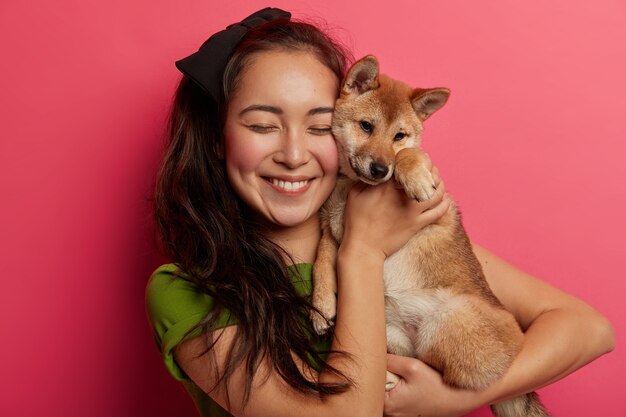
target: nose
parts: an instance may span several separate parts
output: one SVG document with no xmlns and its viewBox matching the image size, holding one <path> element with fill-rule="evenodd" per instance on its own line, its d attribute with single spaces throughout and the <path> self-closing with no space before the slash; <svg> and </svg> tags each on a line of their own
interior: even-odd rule
<svg viewBox="0 0 626 417">
<path fill-rule="evenodd" d="M 296 168 L 306 163 L 310 156 L 305 135 L 297 132 L 287 132 L 283 134 L 283 139 L 280 144 L 281 148 L 276 154 L 275 161 L 283 164 L 291 168 Z"/>
<path fill-rule="evenodd" d="M 382 164 L 378 162 L 372 162 L 370 165 L 370 173 L 374 179 L 380 179 L 386 176 L 389 170 L 389 169 L 386 164 Z"/>
</svg>

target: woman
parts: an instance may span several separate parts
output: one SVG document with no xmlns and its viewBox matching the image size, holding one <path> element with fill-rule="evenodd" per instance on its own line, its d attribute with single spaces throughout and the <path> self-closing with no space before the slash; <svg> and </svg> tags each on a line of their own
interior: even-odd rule
<svg viewBox="0 0 626 417">
<path fill-rule="evenodd" d="M 342 49 L 312 25 L 290 21 L 288 12 L 267 8 L 211 37 L 196 54 L 176 63 L 185 75 L 178 88 L 171 120 L 171 138 L 156 189 L 156 218 L 161 240 L 172 262 L 154 272 L 147 290 L 148 312 L 167 367 L 189 390 L 203 415 L 243 415 L 266 416 L 373 416 L 388 415 L 457 416 L 483 405 L 534 390 L 564 376 L 613 348 L 613 332 L 606 320 L 589 306 L 517 270 L 480 247 L 474 248 L 494 292 L 525 328 L 525 346 L 505 376 L 482 393 L 454 390 L 442 384 L 439 374 L 418 360 L 386 355 L 382 263 L 420 229 L 436 221 L 449 206 L 443 182 L 439 182 L 436 196 L 427 203 L 413 202 L 391 184 L 374 187 L 358 186 L 351 191 L 346 208 L 344 238 L 338 254 L 338 307 L 334 333 L 326 340 L 316 340 L 307 318 L 311 267 L 319 240 L 318 210 L 333 189 L 337 170 L 337 152 L 330 130 L 332 110 L 346 62 Z M 385 395 L 385 371 L 389 369 L 404 378 L 397 387 Z"/>
</svg>

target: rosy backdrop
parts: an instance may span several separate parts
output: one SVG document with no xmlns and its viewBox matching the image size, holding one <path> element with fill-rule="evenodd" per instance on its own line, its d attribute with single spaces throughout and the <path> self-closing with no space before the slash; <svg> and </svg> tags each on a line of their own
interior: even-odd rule
<svg viewBox="0 0 626 417">
<path fill-rule="evenodd" d="M 3 280 L 0 301 L 2 345 L 0 416 L 194 416 L 194 411 L 182 388 L 166 374 L 153 344 L 144 313 L 143 292 L 146 279 L 159 261 L 152 244 L 149 197 L 162 145 L 164 119 L 178 76 L 172 62 L 194 50 L 208 34 L 267 4 L 263 2 L 146 0 L 101 2 L 35 0 L 0 4 L 0 113 L 2 120 L 0 147 L 0 227 Z M 613 320 L 619 341 L 616 351 L 541 392 L 555 416 L 587 416 L 622 417 L 626 415 L 624 333 L 624 283 L 626 186 L 624 116 L 626 108 L 626 3 L 616 0 L 573 3 L 569 0 L 541 1 L 348 1 L 317 0 L 313 1 L 275 1 L 273 5 L 292 10 L 296 16 L 318 16 L 339 27 L 336 34 L 352 46 L 357 56 L 372 52 L 379 57 L 383 71 L 420 86 L 449 86 L 454 93 L 448 105 L 428 122 L 425 143 L 464 212 L 466 226 L 473 239 L 532 273 L 588 301 Z M 471 416 L 488 416 L 484 409 Z"/>
</svg>

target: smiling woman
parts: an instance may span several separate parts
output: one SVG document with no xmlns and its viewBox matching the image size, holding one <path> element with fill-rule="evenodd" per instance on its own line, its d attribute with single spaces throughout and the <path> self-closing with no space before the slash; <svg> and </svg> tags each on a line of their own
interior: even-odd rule
<svg viewBox="0 0 626 417">
<path fill-rule="evenodd" d="M 166 365 L 172 374 L 186 384 L 203 413 L 228 410 L 236 416 L 253 409 L 260 416 L 290 415 L 295 408 L 310 416 L 353 414 L 378 416 L 382 414 L 386 357 L 382 283 L 382 263 L 385 253 L 393 253 L 414 231 L 437 219 L 435 207 L 441 199 L 422 204 L 410 200 L 392 186 L 363 190 L 351 200 L 356 210 L 345 215 L 357 224 L 370 224 L 377 208 L 388 214 L 376 227 L 362 227 L 350 235 L 350 226 L 338 262 L 344 262 L 340 312 L 333 337 L 316 337 L 308 320 L 311 268 L 320 238 L 318 211 L 335 186 L 338 164 L 337 148 L 331 133 L 331 118 L 346 60 L 343 50 L 313 25 L 290 21 L 281 10 L 264 10 L 215 35 L 195 54 L 177 63 L 186 76 L 181 80 L 171 118 L 171 139 L 159 177 L 155 201 L 157 223 L 164 247 L 173 261 L 154 272 L 147 289 L 148 312 Z M 214 72 L 227 54 L 223 76 Z M 245 27 L 241 40 L 236 34 Z M 321 393 L 333 397 L 322 400 Z"/>
<path fill-rule="evenodd" d="M 417 359 L 386 356 L 383 261 L 395 253 L 420 230 L 437 222 L 450 206 L 436 168 L 429 166 L 437 191 L 429 202 L 416 202 L 390 182 L 371 187 L 361 184 L 351 188 L 345 207 L 343 239 L 336 253 L 337 305 L 334 332 L 326 337 L 317 336 L 309 320 L 312 266 L 320 241 L 319 210 L 335 186 L 339 155 L 330 131 L 334 105 L 347 59 L 342 49 L 312 24 L 290 21 L 288 13 L 275 9 L 264 9 L 210 38 L 196 53 L 177 63 L 184 74 L 177 91 L 170 124 L 170 140 L 159 175 L 155 199 L 155 214 L 162 245 L 172 262 L 156 269 L 147 287 L 147 310 L 163 360 L 171 374 L 186 385 L 203 416 L 252 415 L 261 417 L 300 416 L 349 416 L 414 415 L 459 416 L 476 407 L 528 392 L 564 376 L 612 348 L 613 332 L 604 318 L 587 305 L 519 271 L 481 248 L 474 248 L 494 293 L 525 329 L 523 348 L 507 374 L 482 392 L 451 389 L 442 382 L 441 375 Z M 404 378 L 389 395 L 384 394 L 386 368 Z"/>
<path fill-rule="evenodd" d="M 249 61 L 247 68 L 240 80 L 237 89 L 230 98 L 224 129 L 225 158 L 228 177 L 233 188 L 246 204 L 257 213 L 260 222 L 269 221 L 278 225 L 318 228 L 317 211 L 334 187 L 338 164 L 337 151 L 330 129 L 332 112 L 338 89 L 337 76 L 313 54 L 305 52 L 272 51 L 255 54 Z"/>
</svg>

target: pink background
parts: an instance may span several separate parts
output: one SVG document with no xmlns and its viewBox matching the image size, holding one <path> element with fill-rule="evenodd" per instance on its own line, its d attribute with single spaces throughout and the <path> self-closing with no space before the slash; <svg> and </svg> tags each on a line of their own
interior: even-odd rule
<svg viewBox="0 0 626 417">
<path fill-rule="evenodd" d="M 0 4 L 0 130 L 0 249 L 3 278 L 0 298 L 1 370 L 0 416 L 194 416 L 194 408 L 180 385 L 168 376 L 153 343 L 144 311 L 143 297 L 146 280 L 159 261 L 153 248 L 149 199 L 163 143 L 164 120 L 179 75 L 172 62 L 194 51 L 207 35 L 261 7 L 267 2 L 151 0 L 97 2 L 35 0 Z M 461 207 L 471 237 L 522 268 L 591 303 L 611 319 L 618 335 L 618 349 L 564 380 L 540 391 L 555 416 L 588 416 L 621 417 L 626 416 L 624 333 L 624 275 L 626 219 L 625 117 L 626 111 L 626 2 L 615 0 L 576 3 L 569 0 L 428 1 L 274 1 L 297 15 L 321 18 L 340 28 L 335 33 L 353 47 L 357 57 L 371 52 L 379 57 L 384 72 L 419 86 L 447 86 L 453 91 L 450 103 L 427 123 L 424 142 Z M 488 416 L 484 409 L 471 416 Z"/>
</svg>

